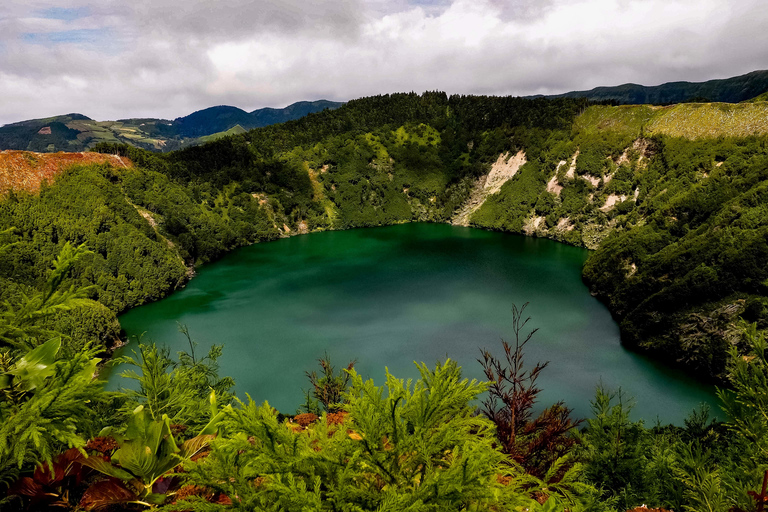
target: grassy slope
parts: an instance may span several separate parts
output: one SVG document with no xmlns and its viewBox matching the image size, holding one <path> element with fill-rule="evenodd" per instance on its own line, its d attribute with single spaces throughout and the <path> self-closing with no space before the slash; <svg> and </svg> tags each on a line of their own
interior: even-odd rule
<svg viewBox="0 0 768 512">
<path fill-rule="evenodd" d="M 765 92 L 754 98 L 744 101 L 747 103 L 751 103 L 763 101 L 768 101 L 768 92 Z"/>
<path fill-rule="evenodd" d="M 202 144 L 214 141 L 220 138 L 232 135 L 240 135 L 247 132 L 247 130 L 238 124 L 231 128 L 225 131 L 206 136 L 200 137 L 197 141 Z"/>
<path fill-rule="evenodd" d="M 646 105 L 634 106 L 591 106 L 575 122 L 575 129 L 590 133 L 609 131 L 631 134 L 636 136 L 660 134 L 691 139 L 706 137 L 742 137 L 758 134 L 768 134 L 768 102 L 738 104 L 720 103 L 692 103 L 680 104 L 667 107 L 655 107 Z"/>
</svg>

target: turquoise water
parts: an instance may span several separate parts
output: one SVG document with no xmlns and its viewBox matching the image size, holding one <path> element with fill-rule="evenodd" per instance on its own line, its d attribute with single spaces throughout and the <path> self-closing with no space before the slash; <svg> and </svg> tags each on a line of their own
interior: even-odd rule
<svg viewBox="0 0 768 512">
<path fill-rule="evenodd" d="M 287 414 L 295 411 L 309 385 L 304 372 L 317 369 L 316 360 L 327 352 L 336 366 L 344 366 L 355 358 L 357 371 L 383 385 L 386 367 L 399 378 L 418 378 L 414 360 L 432 364 L 449 356 L 463 366 L 465 377 L 483 379 L 479 348 L 501 355 L 501 339 L 512 341 L 512 306 L 530 303 L 525 312 L 531 319 L 528 326 L 539 329 L 526 348 L 526 362 L 551 361 L 538 381 L 542 406 L 562 399 L 581 417 L 590 415 L 590 403 L 598 384 L 622 390 L 635 398 L 634 418 L 678 423 L 703 401 L 718 410 L 713 388 L 621 347 L 618 327 L 603 304 L 590 295 L 579 274 L 589 251 L 546 240 L 438 224 L 408 224 L 395 226 L 310 234 L 238 249 L 214 264 L 204 266 L 186 288 L 161 301 L 133 309 L 119 319 L 128 335 L 140 335 L 177 351 L 189 348 L 177 325 L 185 324 L 202 351 L 213 343 L 225 345 L 220 374 L 234 376 L 238 397 L 248 393 L 255 401 L 266 401 Z M 113 372 L 111 386 L 127 385 Z"/>
</svg>

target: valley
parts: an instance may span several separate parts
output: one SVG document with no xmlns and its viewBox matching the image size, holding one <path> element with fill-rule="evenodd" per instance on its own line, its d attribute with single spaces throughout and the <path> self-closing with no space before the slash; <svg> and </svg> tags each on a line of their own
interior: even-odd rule
<svg viewBox="0 0 768 512">
<path fill-rule="evenodd" d="M 632 419 L 655 418 L 681 427 L 689 411 L 706 402 L 717 414 L 715 389 L 621 347 L 618 327 L 603 304 L 590 296 L 579 275 L 589 251 L 547 240 L 434 223 L 409 223 L 392 226 L 317 233 L 237 249 L 214 263 L 203 266 L 185 288 L 160 301 L 133 309 L 120 317 L 121 326 L 131 338 L 122 355 L 137 350 L 138 340 L 164 343 L 173 353 L 187 348 L 187 341 L 177 327 L 184 324 L 205 351 L 213 342 L 226 344 L 219 364 L 235 381 L 238 394 L 249 393 L 258 403 L 266 400 L 280 411 L 291 412 L 304 400 L 301 384 L 305 373 L 324 353 L 340 364 L 357 359 L 355 367 L 366 379 L 385 380 L 384 368 L 400 378 L 419 378 L 412 361 L 435 361 L 447 356 L 461 364 L 466 378 L 483 379 L 482 368 L 476 362 L 482 347 L 498 355 L 501 350 L 499 340 L 507 339 L 511 326 L 511 304 L 529 303 L 527 311 L 537 332 L 525 355 L 532 361 L 551 361 L 540 380 L 542 404 L 564 400 L 578 417 L 587 417 L 597 385 L 622 389 L 636 401 Z M 110 371 L 110 389 L 128 384 L 119 375 L 126 366 Z"/>
</svg>

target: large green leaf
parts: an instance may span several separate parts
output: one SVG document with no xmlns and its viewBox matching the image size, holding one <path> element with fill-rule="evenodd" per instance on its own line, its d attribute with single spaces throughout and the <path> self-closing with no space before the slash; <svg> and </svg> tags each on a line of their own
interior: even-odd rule
<svg viewBox="0 0 768 512">
<path fill-rule="evenodd" d="M 126 436 L 121 443 L 120 448 L 113 454 L 112 461 L 134 475 L 146 485 L 150 484 L 156 479 L 182 462 L 183 458 L 179 455 L 180 449 L 176 444 L 170 428 L 170 420 L 165 414 L 161 420 L 154 420 L 143 406 L 139 406 L 134 411 L 127 425 Z"/>
<path fill-rule="evenodd" d="M 92 456 L 82 460 L 81 463 L 85 466 L 89 467 L 109 476 L 111 476 L 126 481 L 134 480 L 134 475 L 122 469 L 115 466 L 111 463 L 98 456 Z"/>
<path fill-rule="evenodd" d="M 185 459 L 191 458 L 209 445 L 209 443 L 217 436 L 213 435 L 200 435 L 188 440 L 182 444 L 181 449 L 180 456 Z"/>
<path fill-rule="evenodd" d="M 55 373 L 55 358 L 61 346 L 61 338 L 54 338 L 50 340 L 30 351 L 15 364 L 13 369 L 7 373 L 13 375 L 21 388 L 28 391 L 33 389 L 42 387 L 46 379 Z"/>
</svg>

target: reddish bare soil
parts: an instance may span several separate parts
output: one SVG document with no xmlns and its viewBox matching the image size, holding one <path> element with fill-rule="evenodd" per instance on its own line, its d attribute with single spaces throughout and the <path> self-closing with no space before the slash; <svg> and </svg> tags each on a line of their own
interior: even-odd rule
<svg viewBox="0 0 768 512">
<path fill-rule="evenodd" d="M 98 164 L 109 163 L 116 167 L 132 167 L 132 163 L 129 159 L 122 157 L 97 153 L 40 153 L 12 150 L 0 151 L 0 195 L 10 190 L 35 192 L 39 191 L 40 186 L 43 181 L 51 182 L 67 168 L 76 165 Z"/>
</svg>

